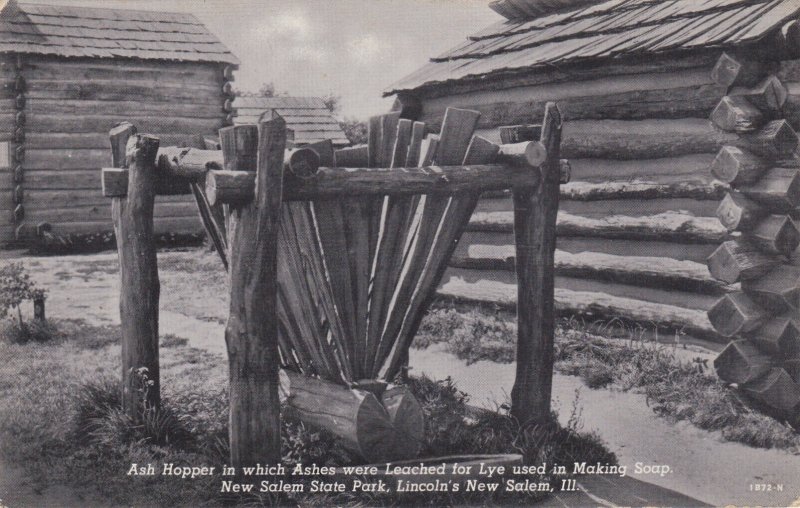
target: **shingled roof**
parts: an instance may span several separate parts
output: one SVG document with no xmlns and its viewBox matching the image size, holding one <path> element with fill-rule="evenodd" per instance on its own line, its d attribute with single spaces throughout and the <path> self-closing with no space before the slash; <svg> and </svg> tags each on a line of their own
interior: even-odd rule
<svg viewBox="0 0 800 508">
<path fill-rule="evenodd" d="M 197 62 L 212 62 L 238 64 L 238 59 L 192 14 L 114 9 L 60 6 L 17 2 L 9 0 L 0 11 L 0 53 L 23 53 L 69 57 L 112 58 L 118 57 Z"/>
<path fill-rule="evenodd" d="M 288 128 L 294 130 L 294 142 L 298 144 L 305 144 L 330 139 L 336 145 L 348 145 L 349 141 L 336 119 L 332 116 L 323 99 L 316 97 L 238 97 L 232 102 L 236 113 L 234 124 L 242 124 L 257 123 L 261 115 L 268 111 L 275 111 L 285 119 Z"/>
<path fill-rule="evenodd" d="M 609 0 L 601 3 L 534 18 L 505 20 L 494 24 L 472 36 L 464 43 L 433 59 L 429 63 L 390 87 L 385 94 L 469 79 L 484 79 L 507 73 L 588 60 L 716 47 L 725 48 L 757 41 L 800 14 L 800 0 Z"/>
</svg>

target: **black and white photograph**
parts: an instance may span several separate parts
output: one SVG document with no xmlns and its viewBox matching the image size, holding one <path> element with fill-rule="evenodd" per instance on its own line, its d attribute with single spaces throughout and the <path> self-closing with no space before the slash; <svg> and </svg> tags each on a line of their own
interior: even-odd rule
<svg viewBox="0 0 800 508">
<path fill-rule="evenodd" d="M 800 0 L 0 0 L 0 508 L 211 507 L 800 507 Z"/>
</svg>

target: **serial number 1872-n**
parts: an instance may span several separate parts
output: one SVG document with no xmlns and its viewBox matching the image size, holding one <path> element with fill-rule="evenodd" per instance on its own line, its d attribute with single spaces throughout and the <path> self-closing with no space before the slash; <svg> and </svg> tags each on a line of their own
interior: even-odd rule
<svg viewBox="0 0 800 508">
<path fill-rule="evenodd" d="M 753 492 L 782 492 L 784 487 L 783 484 L 761 483 L 750 483 L 749 486 L 749 490 Z"/>
</svg>

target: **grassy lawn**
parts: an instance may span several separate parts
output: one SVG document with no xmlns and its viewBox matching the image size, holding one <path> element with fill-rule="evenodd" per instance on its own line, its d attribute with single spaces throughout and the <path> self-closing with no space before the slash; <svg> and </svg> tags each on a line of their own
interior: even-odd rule
<svg viewBox="0 0 800 508">
<path fill-rule="evenodd" d="M 47 341 L 14 342 L 7 329 L 0 339 L 0 425 L 0 461 L 21 466 L 38 491 L 51 486 L 69 486 L 84 495 L 87 505 L 186 506 L 244 505 L 249 506 L 297 505 L 310 506 L 386 504 L 389 500 L 371 494 L 327 496 L 306 494 L 275 496 L 221 494 L 219 474 L 189 480 L 166 476 L 126 476 L 131 463 L 153 463 L 159 472 L 163 464 L 222 466 L 228 461 L 226 359 L 188 346 L 186 340 L 172 336 L 161 337 L 161 353 L 163 409 L 133 422 L 120 409 L 117 380 L 119 376 L 120 332 L 117 326 L 95 327 L 79 321 L 54 321 L 52 337 Z M 467 407 L 468 397 L 447 380 L 436 382 L 423 378 L 412 378 L 408 384 L 420 401 L 427 418 L 425 456 L 434 457 L 457 453 L 522 453 L 527 463 L 617 462 L 615 457 L 592 435 L 580 433 L 576 416 L 566 428 L 554 424 L 522 429 L 506 414 L 474 412 Z M 285 421 L 282 430 L 284 464 L 346 465 L 358 461 L 326 434 L 309 429 L 295 421 Z M 509 503 L 526 505 L 542 497 L 542 493 L 504 494 L 510 498 L 444 493 L 435 496 L 411 494 L 399 498 L 398 504 L 439 506 L 457 503 Z"/>
<path fill-rule="evenodd" d="M 725 385 L 716 377 L 702 358 L 687 359 L 686 355 L 678 355 L 677 346 L 666 346 L 640 340 L 611 340 L 587 331 L 588 327 L 576 320 L 560 320 L 556 332 L 556 370 L 562 374 L 579 376 L 589 388 L 609 387 L 626 391 L 631 390 L 644 393 L 653 412 L 673 420 L 686 420 L 702 429 L 721 431 L 723 439 L 763 448 L 800 449 L 800 434 L 789 426 L 752 408 L 753 402 Z M 516 333 L 516 318 L 513 314 L 486 307 L 441 305 L 433 308 L 424 321 L 412 347 L 425 348 L 432 344 L 444 342 L 447 350 L 469 363 L 484 360 L 506 363 L 514 362 Z"/>
</svg>

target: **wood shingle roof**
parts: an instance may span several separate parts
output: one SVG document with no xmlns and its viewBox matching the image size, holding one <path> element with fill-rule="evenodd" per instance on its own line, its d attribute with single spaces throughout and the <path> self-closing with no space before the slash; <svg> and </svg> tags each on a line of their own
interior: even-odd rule
<svg viewBox="0 0 800 508">
<path fill-rule="evenodd" d="M 129 58 L 200 62 L 212 62 L 238 64 L 238 59 L 192 14 L 65 6 L 25 3 L 9 0 L 0 11 L 0 53 L 24 53 L 70 57 L 109 58 L 122 57 Z"/>
<path fill-rule="evenodd" d="M 508 20 L 496 23 L 468 38 L 465 42 L 443 54 L 431 59 L 429 63 L 390 87 L 385 94 L 467 79 L 481 79 L 500 73 L 595 59 L 705 48 L 737 46 L 758 40 L 800 14 L 800 0 L 608 0 L 603 3 L 529 19 Z"/>
<path fill-rule="evenodd" d="M 238 97 L 232 102 L 236 113 L 234 124 L 242 124 L 257 123 L 261 115 L 268 111 L 275 111 L 285 119 L 288 128 L 294 131 L 294 143 L 306 144 L 329 139 L 336 145 L 348 145 L 349 141 L 337 120 L 333 117 L 322 99 L 317 97 Z"/>
</svg>

